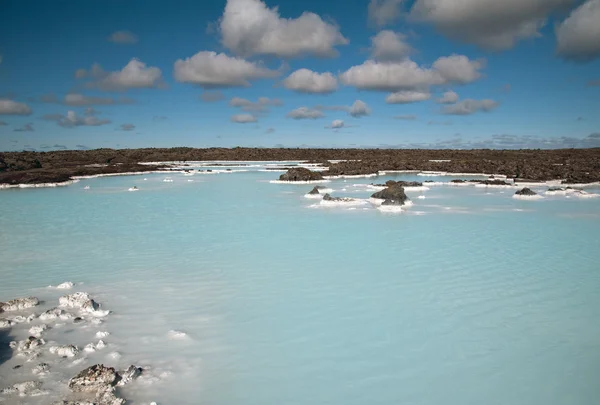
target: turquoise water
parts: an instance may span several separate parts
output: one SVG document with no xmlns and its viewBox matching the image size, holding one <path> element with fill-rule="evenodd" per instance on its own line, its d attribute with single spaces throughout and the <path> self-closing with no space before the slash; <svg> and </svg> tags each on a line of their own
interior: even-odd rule
<svg viewBox="0 0 600 405">
<path fill-rule="evenodd" d="M 188 176 L 171 173 L 172 183 L 163 182 L 165 174 L 87 179 L 65 188 L 0 191 L 0 300 L 32 294 L 52 300 L 61 294 L 43 287 L 69 280 L 80 284 L 75 290 L 89 292 L 113 312 L 99 329 L 110 331 L 108 351 L 89 354 L 83 364 L 142 364 L 154 370 L 155 380 L 128 386 L 122 392 L 135 403 L 240 405 L 322 404 L 501 405 L 597 404 L 600 399 L 600 198 L 548 197 L 534 202 L 511 199 L 515 189 L 433 186 L 427 191 L 406 192 L 415 204 L 402 213 L 382 213 L 368 203 L 354 207 L 320 207 L 318 201 L 303 197 L 313 185 L 271 184 L 279 174 L 251 170 L 247 172 Z M 398 174 L 369 179 L 338 179 L 326 184 L 335 196 L 366 198 L 374 192 L 354 184 L 382 183 L 389 179 L 449 181 L 450 177 L 424 177 L 413 174 Z M 76 344 L 86 344 L 95 329 L 73 335 Z M 64 366 L 55 377 L 62 380 L 78 370 Z M 170 329 L 187 333 L 184 339 L 169 338 Z M 8 376 L 10 361 L 0 366 L 0 376 Z M 109 359 L 107 353 L 121 352 L 121 359 Z M 139 192 L 126 191 L 135 184 Z"/>
</svg>

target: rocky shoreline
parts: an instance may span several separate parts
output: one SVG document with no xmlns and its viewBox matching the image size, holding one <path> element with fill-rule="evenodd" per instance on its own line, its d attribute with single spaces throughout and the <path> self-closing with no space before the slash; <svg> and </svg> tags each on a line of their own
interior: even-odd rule
<svg viewBox="0 0 600 405">
<path fill-rule="evenodd" d="M 331 176 L 351 176 L 375 174 L 381 171 L 424 171 L 458 173 L 478 173 L 497 174 L 533 182 L 538 181 L 562 180 L 566 183 L 588 183 L 600 181 L 600 148 L 585 149 L 537 150 L 419 150 L 397 149 L 312 149 L 218 148 L 199 149 L 191 148 L 176 148 L 162 149 L 149 148 L 117 150 L 108 149 L 44 152 L 0 152 L 0 185 L 63 183 L 70 181 L 75 177 L 137 172 L 148 172 L 170 169 L 165 164 L 139 164 L 140 162 L 233 161 L 289 161 L 298 160 L 321 164 L 329 169 L 321 173 L 324 177 Z"/>
<path fill-rule="evenodd" d="M 119 388 L 130 383 L 142 375 L 145 371 L 140 367 L 132 365 L 120 371 L 103 364 L 95 364 L 81 370 L 66 382 L 68 393 L 62 398 L 55 398 L 58 394 L 56 390 L 49 390 L 45 378 L 61 364 L 68 362 L 73 366 L 81 365 L 86 359 L 83 353 L 91 353 L 108 347 L 104 340 L 110 333 L 105 331 L 98 331 L 95 335 L 96 343 L 92 342 L 81 348 L 68 342 L 46 341 L 45 336 L 48 331 L 62 327 L 66 324 L 77 325 L 100 325 L 110 311 L 101 309 L 100 305 L 87 293 L 82 292 L 62 295 L 58 301 L 58 305 L 40 313 L 35 311 L 42 302 L 36 297 L 17 298 L 0 303 L 0 364 L 14 359 L 18 363 L 11 368 L 20 373 L 29 371 L 31 377 L 19 377 L 26 380 L 6 385 L 0 378 L 0 402 L 8 400 L 41 397 L 48 398 L 53 405 L 122 405 L 126 403 L 125 399 L 120 397 Z M 10 340 L 10 333 L 13 328 L 27 329 L 28 337 L 23 340 Z M 67 282 L 53 288 L 67 290 L 73 288 L 73 283 Z M 61 336 L 67 339 L 68 333 Z"/>
</svg>

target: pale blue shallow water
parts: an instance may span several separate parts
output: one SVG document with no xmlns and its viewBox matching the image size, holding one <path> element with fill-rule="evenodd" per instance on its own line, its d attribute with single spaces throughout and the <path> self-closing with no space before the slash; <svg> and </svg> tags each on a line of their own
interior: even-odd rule
<svg viewBox="0 0 600 405">
<path fill-rule="evenodd" d="M 252 172 L 187 176 L 173 174 L 174 183 L 164 183 L 165 174 L 88 179 L 67 187 L 51 189 L 4 190 L 0 194 L 0 300 L 32 294 L 54 299 L 61 294 L 42 288 L 68 280 L 82 283 L 76 290 L 88 291 L 113 312 L 102 327 L 112 333 L 107 342 L 124 357 L 108 361 L 105 354 L 88 355 L 87 365 L 100 361 L 124 364 L 139 362 L 171 373 L 154 384 L 130 387 L 123 391 L 134 403 L 238 405 L 324 404 L 339 405 L 439 404 L 476 405 L 567 405 L 600 404 L 600 199 L 549 197 L 534 202 L 511 199 L 514 189 L 436 186 L 425 192 L 407 192 L 415 205 L 399 215 L 382 213 L 367 204 L 356 209 L 309 207 L 319 202 L 303 196 L 313 185 L 270 184 L 280 173 Z M 450 181 L 448 177 L 424 177 L 408 174 L 366 179 L 335 180 L 325 185 L 334 189 L 333 195 L 366 198 L 373 193 L 352 185 L 390 179 Z M 166 336 L 170 329 L 185 331 L 190 338 L 176 341 Z M 0 375 L 7 376 L 11 362 L 0 366 Z M 136 193 L 125 191 L 134 184 L 141 189 Z M 58 376 L 64 379 L 78 367 Z"/>
</svg>

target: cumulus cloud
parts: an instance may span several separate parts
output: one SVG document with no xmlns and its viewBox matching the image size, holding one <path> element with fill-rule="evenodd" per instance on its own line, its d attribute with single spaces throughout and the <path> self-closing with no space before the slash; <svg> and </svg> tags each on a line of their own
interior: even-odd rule
<svg viewBox="0 0 600 405">
<path fill-rule="evenodd" d="M 394 22 L 401 16 L 400 6 L 403 0 L 371 0 L 368 6 L 368 16 L 369 22 L 377 26 L 384 26 Z"/>
<path fill-rule="evenodd" d="M 268 107 L 273 106 L 279 106 L 284 105 L 282 101 L 278 99 L 270 99 L 266 97 L 261 97 L 255 102 L 243 98 L 235 97 L 230 100 L 229 106 L 236 107 L 248 112 L 255 112 L 260 113 L 268 111 Z"/>
<path fill-rule="evenodd" d="M 345 121 L 337 119 L 339 120 L 333 120 L 331 124 L 328 126 L 325 127 L 327 128 L 336 129 L 340 129 L 344 127 L 344 122 Z"/>
<path fill-rule="evenodd" d="M 252 123 L 257 122 L 257 118 L 254 115 L 250 114 L 236 114 L 238 115 L 233 115 L 230 120 L 235 123 L 243 123 L 241 124 L 248 123 Z"/>
<path fill-rule="evenodd" d="M 411 90 L 416 89 L 427 88 L 435 84 L 443 84 L 443 80 L 439 73 L 433 70 L 419 67 L 414 61 L 408 60 L 397 63 L 386 63 L 369 60 L 360 65 L 354 66 L 341 74 L 340 79 L 343 84 L 352 86 L 364 90 L 389 91 Z"/>
<path fill-rule="evenodd" d="M 228 0 L 219 27 L 222 38 L 222 44 L 235 53 L 242 56 L 248 56 L 261 54 L 289 58 L 305 55 L 312 55 L 320 57 L 332 57 L 338 55 L 335 46 L 348 44 L 348 40 L 341 34 L 337 25 L 325 21 L 319 16 L 311 12 L 305 12 L 296 18 L 281 18 L 277 8 L 268 8 L 266 4 L 259 0 Z"/>
<path fill-rule="evenodd" d="M 446 82 L 462 84 L 466 84 L 475 81 L 481 77 L 479 70 L 483 68 L 486 62 L 482 61 L 473 61 L 463 55 L 454 54 L 447 57 L 441 57 L 433 63 L 432 67 L 442 75 Z"/>
<path fill-rule="evenodd" d="M 477 112 L 489 112 L 496 108 L 499 104 L 495 101 L 490 99 L 477 100 L 471 99 L 466 99 L 455 104 L 449 105 L 444 107 L 442 111 L 444 114 L 455 115 L 468 115 L 473 114 Z"/>
<path fill-rule="evenodd" d="M 111 121 L 106 119 L 101 119 L 93 115 L 87 115 L 83 116 L 77 115 L 75 111 L 69 110 L 66 115 L 58 114 L 47 114 L 42 117 L 43 119 L 51 121 L 55 121 L 59 125 L 66 128 L 72 128 L 80 126 L 99 126 L 111 123 Z"/>
<path fill-rule="evenodd" d="M 511 48 L 520 40 L 542 36 L 539 31 L 546 23 L 547 17 L 553 10 L 571 5 L 574 0 L 421 0 L 417 0 L 412 9 L 410 15 L 414 20 L 432 23 L 439 31 L 450 38 L 464 42 L 474 44 L 487 49 L 502 50 Z"/>
<path fill-rule="evenodd" d="M 557 46 L 557 53 L 567 59 L 579 61 L 590 61 L 600 56 L 600 0 L 589 0 L 574 10 L 567 19 L 556 28 Z"/>
<path fill-rule="evenodd" d="M 26 104 L 7 99 L 0 99 L 0 115 L 30 115 L 32 112 L 31 108 Z"/>
<path fill-rule="evenodd" d="M 417 116 L 415 115 L 398 115 L 393 117 L 394 119 L 403 120 L 416 120 L 417 118 Z"/>
<path fill-rule="evenodd" d="M 359 117 L 370 115 L 371 111 L 367 104 L 360 100 L 356 100 L 350 108 L 349 110 L 349 114 L 354 117 L 357 118 L 361 118 Z"/>
<path fill-rule="evenodd" d="M 139 41 L 138 37 L 134 34 L 128 31 L 116 31 L 109 36 L 108 39 L 111 42 L 119 44 L 135 44 Z"/>
<path fill-rule="evenodd" d="M 174 76 L 177 81 L 187 83 L 198 85 L 206 89 L 217 88 L 240 87 L 250 87 L 250 81 L 263 78 L 271 78 L 279 76 L 280 72 L 265 68 L 256 63 L 250 62 L 240 58 L 230 57 L 222 53 L 217 54 L 216 52 L 202 51 L 191 57 L 184 60 L 180 59 L 175 62 L 174 69 Z"/>
<path fill-rule="evenodd" d="M 89 88 L 93 88 L 104 91 L 125 91 L 130 89 L 153 88 L 161 88 L 165 86 L 162 76 L 162 71 L 156 67 L 149 67 L 143 62 L 136 58 L 132 58 L 129 62 L 123 69 L 112 72 L 105 72 L 99 64 L 94 64 L 90 70 L 78 69 L 75 73 L 75 77 L 79 79 L 92 79 L 85 85 Z"/>
<path fill-rule="evenodd" d="M 283 80 L 283 85 L 288 89 L 301 93 L 313 93 L 322 94 L 334 92 L 337 88 L 337 80 L 333 74 L 329 72 L 319 73 L 303 68 L 291 73 L 287 78 Z"/>
<path fill-rule="evenodd" d="M 206 92 L 203 92 L 200 97 L 202 101 L 207 102 L 215 102 L 223 100 L 225 97 L 223 93 L 219 91 L 210 91 Z"/>
<path fill-rule="evenodd" d="M 312 108 L 304 107 L 300 107 L 288 113 L 287 116 L 288 118 L 299 119 L 315 119 L 323 117 L 324 115 L 320 110 Z"/>
<path fill-rule="evenodd" d="M 27 124 L 20 128 L 16 128 L 12 131 L 19 132 L 34 132 L 35 130 L 32 123 L 29 123 Z"/>
<path fill-rule="evenodd" d="M 391 104 L 405 104 L 429 100 L 431 96 L 430 92 L 412 91 L 401 91 L 395 93 L 389 94 L 386 98 L 386 103 Z"/>
<path fill-rule="evenodd" d="M 371 38 L 372 45 L 371 48 L 371 58 L 380 61 L 399 61 L 407 58 L 414 50 L 405 41 L 406 37 L 405 35 L 388 30 L 383 30 Z"/>
<path fill-rule="evenodd" d="M 450 104 L 455 103 L 458 101 L 459 97 L 457 93 L 453 91 L 450 90 L 443 93 L 442 97 L 438 98 L 436 101 L 441 104 Z"/>
<path fill-rule="evenodd" d="M 126 124 L 123 124 L 118 128 L 122 131 L 131 131 L 135 129 L 136 128 L 134 124 L 128 123 L 124 123 Z"/>
<path fill-rule="evenodd" d="M 410 59 L 398 62 L 382 62 L 367 60 L 361 65 L 354 66 L 341 74 L 340 79 L 343 84 L 353 86 L 362 90 L 386 91 L 395 92 L 407 90 L 419 91 L 423 92 L 432 86 L 448 84 L 466 84 L 474 81 L 481 77 L 479 70 L 484 67 L 484 61 L 472 61 L 462 55 L 452 55 L 448 57 L 441 57 L 433 63 L 432 68 L 422 67 Z"/>
</svg>

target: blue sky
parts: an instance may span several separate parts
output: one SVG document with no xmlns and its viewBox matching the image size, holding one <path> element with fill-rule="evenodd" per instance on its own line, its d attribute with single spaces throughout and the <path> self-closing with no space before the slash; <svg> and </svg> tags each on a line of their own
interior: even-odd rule
<svg viewBox="0 0 600 405">
<path fill-rule="evenodd" d="M 370 0 L 317 0 L 91 1 L 8 1 L 4 2 L 0 19 L 0 150 L 118 147 L 223 146 L 258 146 L 481 147 L 503 148 L 600 146 L 600 0 Z"/>
</svg>

